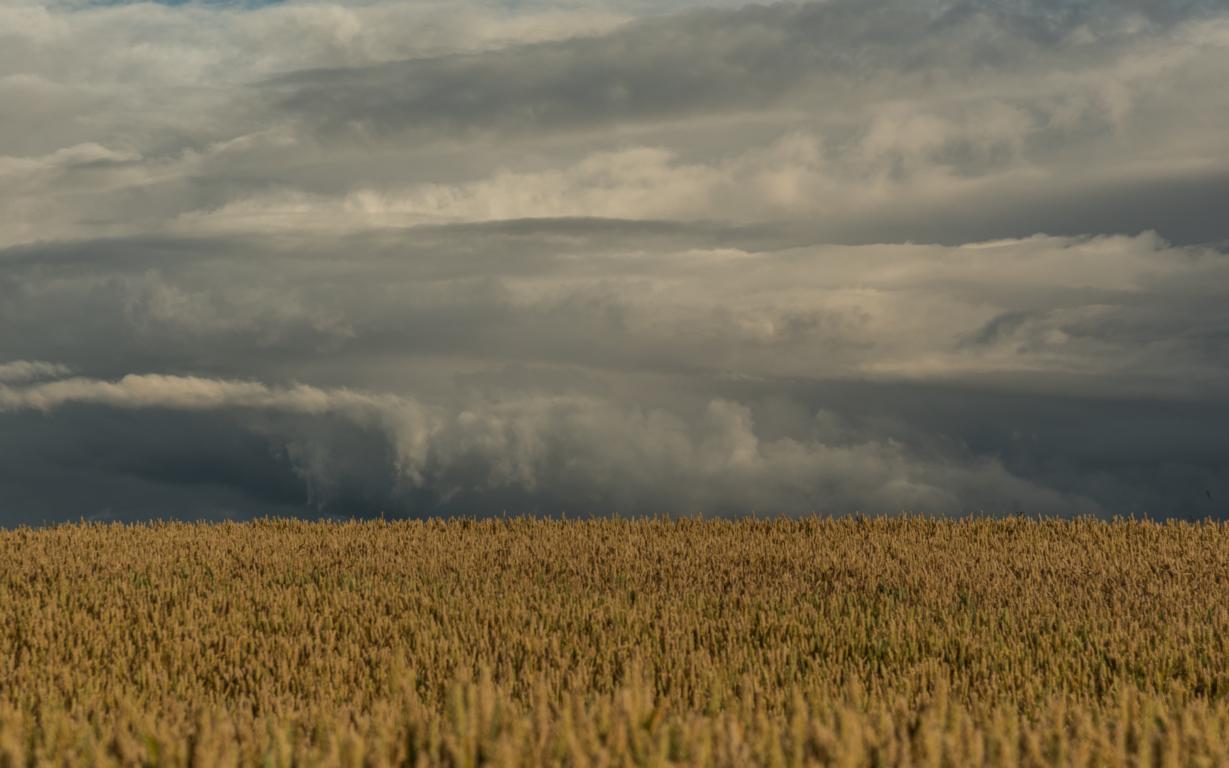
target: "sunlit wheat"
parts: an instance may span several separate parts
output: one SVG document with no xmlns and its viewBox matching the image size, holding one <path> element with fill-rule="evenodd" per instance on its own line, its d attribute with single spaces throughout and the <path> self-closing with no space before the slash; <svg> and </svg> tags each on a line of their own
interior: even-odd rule
<svg viewBox="0 0 1229 768">
<path fill-rule="evenodd" d="M 1229 525 L 855 518 L 793 521 L 493 521 L 321 523 L 278 521 L 220 525 L 72 526 L 0 532 L 0 765 L 541 765 L 1152 765 L 1229 765 Z"/>
</svg>

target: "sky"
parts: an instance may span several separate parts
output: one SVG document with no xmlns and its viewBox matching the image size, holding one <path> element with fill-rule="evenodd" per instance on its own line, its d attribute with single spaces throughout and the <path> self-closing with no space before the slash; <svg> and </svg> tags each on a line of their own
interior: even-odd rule
<svg viewBox="0 0 1229 768">
<path fill-rule="evenodd" d="M 1217 0 L 843 0 L 746 6 L 717 0 L 614 0 L 94 3 L 83 0 L 0 0 L 0 526 L 93 520 L 542 515 L 1010 514 L 1229 518 L 1229 2 Z"/>
</svg>

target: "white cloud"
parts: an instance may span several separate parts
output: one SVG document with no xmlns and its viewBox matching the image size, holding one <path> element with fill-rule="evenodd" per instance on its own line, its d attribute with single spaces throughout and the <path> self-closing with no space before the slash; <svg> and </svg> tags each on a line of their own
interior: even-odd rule
<svg viewBox="0 0 1229 768">
<path fill-rule="evenodd" d="M 62 365 L 40 361 L 17 360 L 8 362 L 0 362 L 0 384 L 25 382 L 58 377 L 66 375 L 71 372 L 69 368 Z"/>
</svg>

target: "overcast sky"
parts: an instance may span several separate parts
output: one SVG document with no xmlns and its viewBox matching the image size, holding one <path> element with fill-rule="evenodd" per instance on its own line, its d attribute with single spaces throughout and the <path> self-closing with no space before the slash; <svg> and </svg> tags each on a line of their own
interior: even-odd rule
<svg viewBox="0 0 1229 768">
<path fill-rule="evenodd" d="M 1229 3 L 1218 0 L 851 0 L 748 6 L 722 0 L 479 0 L 167 4 L 0 0 L 0 525 L 76 520 L 462 514 L 802 514 L 889 513 L 1229 517 Z"/>
</svg>

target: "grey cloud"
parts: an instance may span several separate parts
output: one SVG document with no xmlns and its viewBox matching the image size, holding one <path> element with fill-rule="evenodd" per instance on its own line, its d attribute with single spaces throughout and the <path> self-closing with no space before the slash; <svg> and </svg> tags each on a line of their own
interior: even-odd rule
<svg viewBox="0 0 1229 768">
<path fill-rule="evenodd" d="M 957 71 L 977 72 L 979 67 L 1045 67 L 1056 49 L 1083 64 L 1182 21 L 1199 18 L 1218 8 L 1216 3 L 922 3 L 893 0 L 836 0 L 832 2 L 747 7 L 736 11 L 697 11 L 664 20 L 643 21 L 598 38 L 551 43 L 477 55 L 418 59 L 361 68 L 304 71 L 273 80 L 266 87 L 283 96 L 285 108 L 311 116 L 327 128 L 367 127 L 377 132 L 418 127 L 479 130 L 499 126 L 528 129 L 608 124 L 609 120 L 659 118 L 708 110 L 755 109 L 779 102 L 786 94 L 809 100 L 796 90 L 817 79 L 825 86 L 824 99 L 845 100 L 904 93 L 926 82 L 925 71 L 954 79 Z M 1131 20 L 1143 19 L 1148 29 L 1138 30 Z"/>
<path fill-rule="evenodd" d="M 1214 201 L 1224 192 L 1229 147 L 1219 126 L 1229 109 L 1219 85 L 1229 39 L 1218 3 L 916 3 L 842 1 L 701 11 L 640 21 L 599 35 L 445 55 L 422 51 L 406 61 L 383 61 L 400 49 L 365 37 L 408 22 L 388 6 L 285 8 L 246 13 L 139 8 L 44 17 L 48 31 L 17 36 L 29 46 L 0 81 L 15 122 L 0 137 L 0 171 L 8 182 L 0 193 L 0 244 L 94 236 L 343 229 L 544 217 L 705 220 L 806 232 L 805 242 L 929 241 L 953 244 L 1004 236 L 1158 231 L 1175 243 L 1208 242 L 1229 237 Z M 322 48 L 270 45 L 253 76 L 297 63 L 341 64 L 244 86 L 229 65 L 256 30 L 295 14 L 312 16 Z M 190 42 L 200 54 L 189 67 L 140 63 L 157 82 L 124 80 L 104 53 L 77 56 L 81 50 L 130 50 L 159 58 L 181 44 L 194 13 L 211 32 Z M 109 160 L 65 165 L 75 148 Z M 106 80 L 102 89 L 80 86 L 80 78 Z"/>
<path fill-rule="evenodd" d="M 443 428 L 428 441 L 417 479 L 406 476 L 398 456 L 395 412 L 385 427 L 353 422 L 334 414 L 299 415 L 217 409 L 189 419 L 151 402 L 116 422 L 94 406 L 68 403 L 34 421 L 6 414 L 4 444 L 22 435 L 20 461 L 5 463 L 5 520 L 66 519 L 101 513 L 124 519 L 289 513 L 308 515 L 556 513 L 783 513 L 915 510 L 951 514 L 963 512 L 1220 516 L 1223 512 L 1204 498 L 1205 488 L 1219 499 L 1226 490 L 1224 408 L 1125 402 L 1108 408 L 1093 401 L 992 397 L 974 392 L 848 384 L 806 389 L 793 401 L 802 417 L 788 425 L 794 437 L 774 436 L 729 399 L 698 415 L 637 409 L 593 399 L 521 400 L 463 410 L 441 409 Z M 807 426 L 808 396 L 855 419 L 841 428 L 824 419 Z M 759 396 L 782 397 L 778 384 L 759 389 Z"/>
<path fill-rule="evenodd" d="M 400 397 L 298 386 L 277 389 L 256 383 L 131 374 L 116 382 L 76 378 L 21 387 L 0 386 L 0 411 L 54 411 L 74 406 L 98 405 L 129 410 L 249 410 L 341 417 L 347 423 L 378 432 L 393 449 L 392 479 L 368 472 L 367 491 L 373 480 L 387 482 L 385 503 L 405 513 L 432 511 L 412 506 L 426 496 L 442 507 L 459 499 L 486 503 L 507 493 L 577 507 L 593 512 L 675 512 L 760 510 L 796 514 L 809 511 L 841 511 L 856 507 L 875 512 L 920 511 L 954 515 L 983 500 L 1010 496 L 1030 508 L 1057 513 L 1096 512 L 1095 503 L 1036 487 L 1009 474 L 998 462 L 983 460 L 962 464 L 922 460 L 893 439 L 829 445 L 817 440 L 760 439 L 750 409 L 729 401 L 711 400 L 693 422 L 663 411 L 627 409 L 593 398 L 535 397 L 449 409 L 428 408 Z M 331 430 L 322 435 L 301 422 L 282 437 L 284 450 L 320 508 L 337 503 L 336 489 L 360 479 L 346 447 Z M 173 457 L 146 468 L 165 481 L 174 479 Z M 188 480 L 211 473 L 208 463 L 191 461 Z M 364 466 L 380 453 L 367 448 L 360 453 Z M 273 422 L 261 426 L 266 430 L 288 429 Z M 312 437 L 307 443 L 294 439 L 298 432 Z"/>
<path fill-rule="evenodd" d="M 100 517 L 400 514 L 817 511 L 1039 512 L 1224 517 L 1214 499 L 1229 498 L 1229 320 L 1223 297 L 1229 289 L 1229 142 L 1226 138 L 1229 11 L 1221 2 L 843 0 L 735 8 L 731 2 L 458 4 L 294 3 L 275 8 L 123 6 L 0 0 L 0 522 Z"/>
<path fill-rule="evenodd" d="M 1152 236 L 1100 238 L 1035 238 L 976 246 L 812 246 L 755 250 L 753 234 L 744 246 L 706 247 L 667 227 L 636 234 L 601 224 L 585 235 L 583 222 L 564 222 L 558 232 L 540 222 L 526 227 L 429 228 L 329 239 L 315 238 L 117 241 L 16 248 L 0 254 L 5 269 L 0 317 L 14 333 L 0 342 L 0 353 L 9 359 L 55 357 L 81 370 L 120 376 L 135 362 L 158 369 L 240 375 L 249 370 L 319 375 L 310 362 L 318 354 L 344 361 L 357 374 L 380 361 L 414 361 L 414 385 L 446 388 L 451 375 L 469 368 L 516 363 L 571 366 L 614 374 L 708 375 L 725 372 L 756 376 L 956 378 L 1010 372 L 1025 386 L 1067 391 L 1201 396 L 1224 385 L 1229 372 L 1222 341 L 1229 324 L 1218 295 L 1229 276 L 1229 260 L 1215 248 L 1175 248 Z"/>
<path fill-rule="evenodd" d="M 1224 192 L 1229 148 L 1217 126 L 1229 111 L 1218 87 L 1228 46 L 1223 7 L 1216 3 L 870 3 L 842 1 L 710 11 L 634 24 L 603 36 L 457 57 L 425 58 L 370 67 L 298 72 L 265 85 L 291 116 L 341 146 L 357 142 L 377 153 L 405 151 L 412 146 L 510 146 L 532 158 L 551 151 L 559 159 L 546 170 L 503 156 L 497 172 L 425 187 L 413 181 L 381 183 L 385 215 L 431 220 L 573 216 L 815 222 L 812 232 L 828 242 L 915 241 L 955 243 L 1040 232 L 1069 235 L 1157 230 L 1173 242 L 1192 243 L 1224 239 L 1229 233 L 1215 203 Z M 287 206 L 257 198 L 250 210 L 284 211 Z M 293 203 L 316 210 L 310 198 Z"/>
<path fill-rule="evenodd" d="M 1171 247 L 1156 237 L 1038 238 L 961 247 L 902 245 L 784 247 L 754 229 L 566 220 L 416 228 L 333 238 L 164 238 L 25 246 L 1 252 L 4 320 L 16 333 L 0 339 L 3 358 L 54 356 L 81 374 L 0 389 L 4 421 L 36 408 L 60 426 L 100 409 L 130 410 L 140 430 L 162 435 L 168 413 L 211 411 L 265 442 L 263 465 L 304 513 L 466 514 L 499 509 L 534 511 L 824 510 L 1045 511 L 1068 513 L 1213 514 L 1191 489 L 1219 492 L 1228 476 L 1224 393 L 1229 367 L 1220 294 L 1229 264 L 1219 249 Z M 126 481 L 223 488 L 237 484 L 212 433 L 188 432 L 186 442 L 202 441 L 201 476 L 187 478 L 139 449 L 129 465 L 158 467 L 151 479 L 133 470 Z M 235 515 L 263 504 L 259 483 L 246 503 L 226 502 Z M 269 381 L 313 381 L 315 385 L 270 386 Z M 161 375 L 126 375 L 141 367 Z"/>
<path fill-rule="evenodd" d="M 1225 518 L 1224 497 L 1229 491 L 1229 400 L 1223 397 L 1192 400 L 1047 394 L 1004 387 L 1002 382 L 964 380 L 948 383 L 778 380 L 771 382 L 723 382 L 712 389 L 716 395 L 749 403 L 757 414 L 757 424 L 770 435 L 793 430 L 813 412 L 839 413 L 838 426 L 861 439 L 898 439 L 923 455 L 945 455 L 960 463 L 974 457 L 994 458 L 1010 473 L 1047 488 L 1094 499 L 1106 514 L 1143 517 Z M 1028 511 L 1008 497 L 1001 497 L 986 509 Z"/>
<path fill-rule="evenodd" d="M 154 414 L 109 409 L 76 407 L 53 413 L 29 412 L 4 414 L 0 440 L 0 525 L 41 524 L 81 520 L 220 519 L 309 513 L 307 488 L 283 452 L 278 451 L 264 437 L 214 413 L 162 411 Z"/>
</svg>

